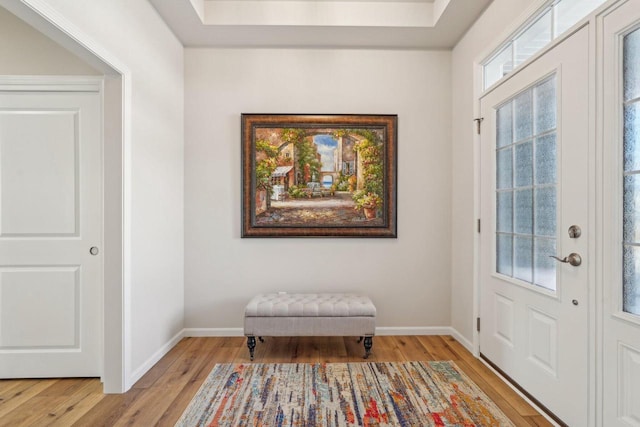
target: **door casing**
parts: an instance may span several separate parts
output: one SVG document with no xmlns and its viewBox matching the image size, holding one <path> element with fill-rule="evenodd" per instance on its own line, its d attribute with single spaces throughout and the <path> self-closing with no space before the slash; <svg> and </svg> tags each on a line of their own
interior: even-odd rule
<svg viewBox="0 0 640 427">
<path fill-rule="evenodd" d="M 131 293 L 132 235 L 131 231 L 132 203 L 131 191 L 132 181 L 131 161 L 132 134 L 131 130 L 132 116 L 132 72 L 123 60 L 81 30 L 74 24 L 51 8 L 47 1 L 39 0 L 0 0 L 0 5 L 42 33 L 77 55 L 104 74 L 104 155 L 103 159 L 104 209 L 104 286 L 104 350 L 103 384 L 105 393 L 122 393 L 131 388 L 134 382 L 132 365 L 131 314 Z M 5 76 L 8 81 L 23 78 L 47 79 L 47 77 L 27 77 Z"/>
</svg>

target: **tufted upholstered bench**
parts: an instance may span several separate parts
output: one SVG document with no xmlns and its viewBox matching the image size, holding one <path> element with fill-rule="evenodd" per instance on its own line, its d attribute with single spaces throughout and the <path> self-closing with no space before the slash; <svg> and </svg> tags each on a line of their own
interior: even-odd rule
<svg viewBox="0 0 640 427">
<path fill-rule="evenodd" d="M 263 342 L 262 336 L 356 336 L 360 337 L 359 343 L 364 339 L 365 359 L 369 356 L 372 346 L 372 338 L 375 334 L 375 328 L 376 308 L 368 297 L 362 295 L 343 293 L 292 294 L 286 293 L 273 293 L 257 295 L 246 306 L 244 316 L 244 333 L 246 337 L 251 359 L 253 360 L 257 337 Z"/>
</svg>

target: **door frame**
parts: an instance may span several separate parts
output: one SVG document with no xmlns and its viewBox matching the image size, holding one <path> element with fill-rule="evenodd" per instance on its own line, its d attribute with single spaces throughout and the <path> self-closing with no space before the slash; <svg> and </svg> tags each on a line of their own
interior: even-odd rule
<svg viewBox="0 0 640 427">
<path fill-rule="evenodd" d="M 602 403 L 602 348 L 601 341 L 603 337 L 602 266 L 602 252 L 596 245 L 602 241 L 602 228 L 596 220 L 602 216 L 601 199 L 597 198 L 602 185 L 601 155 L 601 120 L 598 115 L 601 107 L 596 102 L 600 94 L 598 61 L 600 57 L 598 53 L 601 43 L 598 23 L 601 17 L 628 0 L 609 0 L 599 7 L 591 14 L 530 58 L 501 80 L 486 90 L 482 89 L 482 62 L 495 48 L 489 49 L 477 56 L 474 62 L 474 118 L 480 118 L 481 98 L 526 68 L 540 57 L 583 27 L 587 26 L 589 31 L 589 100 L 588 181 L 590 202 L 588 209 L 588 222 L 594 225 L 595 232 L 588 236 L 589 256 L 592 261 L 588 263 L 588 346 L 589 350 L 588 359 L 588 426 L 601 425 Z M 474 238 L 474 269 L 473 300 L 474 310 L 473 321 L 480 317 L 480 292 L 481 288 L 480 271 L 480 233 L 476 231 Z M 474 131 L 474 217 L 480 219 L 481 194 L 480 190 L 481 164 L 480 152 L 481 136 Z M 514 24 L 514 28 L 520 28 L 520 24 L 529 21 L 546 2 L 541 0 L 534 5 Z M 474 323 L 473 332 L 473 355 L 480 357 L 479 333 Z M 512 35 L 515 30 L 511 29 L 492 46 L 497 46 Z M 508 383 L 515 390 L 520 393 L 512 384 Z M 530 398 L 525 394 L 521 394 L 525 398 Z"/>
<path fill-rule="evenodd" d="M 125 63 L 62 16 L 43 0 L 0 0 L 0 5 L 33 27 L 78 56 L 104 74 L 102 123 L 103 129 L 103 243 L 104 247 L 103 290 L 103 359 L 102 380 L 105 393 L 123 393 L 132 387 L 131 292 L 131 218 L 132 208 L 131 193 L 132 173 L 131 168 L 132 74 Z M 6 81 L 35 81 L 43 77 L 9 76 Z M 65 78 L 47 77 L 50 81 L 64 82 Z"/>
</svg>

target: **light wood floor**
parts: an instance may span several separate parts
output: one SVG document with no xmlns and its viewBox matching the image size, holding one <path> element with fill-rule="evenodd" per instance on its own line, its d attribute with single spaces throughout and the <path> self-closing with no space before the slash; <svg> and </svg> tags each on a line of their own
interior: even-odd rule
<svg viewBox="0 0 640 427">
<path fill-rule="evenodd" d="M 85 379 L 0 380 L 0 426 L 173 426 L 216 363 L 249 363 L 248 352 L 244 338 L 184 338 L 124 395 L 104 395 L 98 379 Z M 453 360 L 501 409 L 517 426 L 549 426 L 548 422 L 456 341 L 448 336 L 380 336 L 374 338 L 373 352 L 368 361 Z M 362 362 L 363 348 L 353 337 L 313 338 L 268 338 L 264 344 L 257 343 L 255 362 Z"/>
</svg>

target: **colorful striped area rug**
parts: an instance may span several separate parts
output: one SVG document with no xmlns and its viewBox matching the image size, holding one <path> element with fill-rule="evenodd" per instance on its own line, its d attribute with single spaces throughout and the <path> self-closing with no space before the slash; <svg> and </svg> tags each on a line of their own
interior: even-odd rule
<svg viewBox="0 0 640 427">
<path fill-rule="evenodd" d="M 216 365 L 175 426 L 250 426 L 254 427 L 297 426 L 311 427 L 322 426 L 514 426 L 504 414 L 452 361 L 383 363 L 274 364 L 220 364 Z"/>
</svg>

